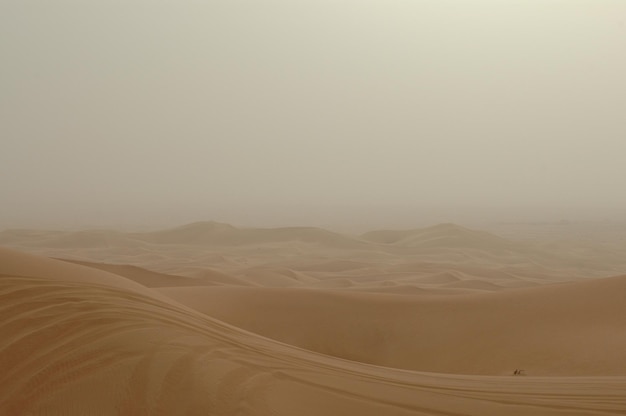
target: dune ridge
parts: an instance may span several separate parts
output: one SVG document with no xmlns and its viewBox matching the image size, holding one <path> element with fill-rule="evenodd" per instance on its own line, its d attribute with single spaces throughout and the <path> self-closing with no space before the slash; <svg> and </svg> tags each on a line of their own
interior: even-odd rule
<svg viewBox="0 0 626 416">
<path fill-rule="evenodd" d="M 138 234 L 134 234 L 135 237 L 144 241 L 155 242 L 162 244 L 181 244 L 220 245 L 263 244 L 282 242 L 299 241 L 307 243 L 320 244 L 340 248 L 345 247 L 350 248 L 363 246 L 364 242 L 350 237 L 319 228 L 313 227 L 251 228 L 238 228 L 228 224 L 213 222 L 198 222 L 167 230 Z"/>
<path fill-rule="evenodd" d="M 205 278 L 192 278 L 184 276 L 172 275 L 152 271 L 139 267 L 130 265 L 101 263 L 64 259 L 57 259 L 65 262 L 85 266 L 94 269 L 101 270 L 121 276 L 149 288 L 158 287 L 183 286 L 200 286 L 216 284 L 216 280 L 222 279 L 215 279 L 215 273 L 205 273 Z"/>
</svg>

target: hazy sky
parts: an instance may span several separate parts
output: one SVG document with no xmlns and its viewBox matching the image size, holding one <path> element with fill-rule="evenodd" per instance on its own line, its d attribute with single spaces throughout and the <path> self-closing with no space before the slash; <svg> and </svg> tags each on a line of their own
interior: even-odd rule
<svg viewBox="0 0 626 416">
<path fill-rule="evenodd" d="M 0 228 L 38 226 L 52 227 L 168 224 L 211 219 L 239 224 L 322 224 L 371 219 L 375 226 L 429 218 L 444 221 L 462 221 L 467 215 L 519 220 L 542 215 L 547 219 L 589 217 L 601 219 L 626 214 L 626 1 L 622 0 L 282 0 L 167 1 L 149 0 L 0 0 L 0 195 Z"/>
</svg>

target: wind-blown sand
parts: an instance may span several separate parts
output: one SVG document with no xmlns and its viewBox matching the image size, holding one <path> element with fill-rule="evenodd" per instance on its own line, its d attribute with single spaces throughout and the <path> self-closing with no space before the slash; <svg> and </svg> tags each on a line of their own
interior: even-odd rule
<svg viewBox="0 0 626 416">
<path fill-rule="evenodd" d="M 79 232 L 11 230 L 0 233 L 0 258 L 0 415 L 352 415 L 626 415 L 626 269 L 619 240 L 612 244 L 568 240 L 567 244 L 532 238 L 514 240 L 449 224 L 421 230 L 374 232 L 358 237 L 309 228 L 243 229 L 216 223 L 200 223 L 155 233 Z M 512 376 L 514 369 L 523 369 L 526 376 Z"/>
</svg>

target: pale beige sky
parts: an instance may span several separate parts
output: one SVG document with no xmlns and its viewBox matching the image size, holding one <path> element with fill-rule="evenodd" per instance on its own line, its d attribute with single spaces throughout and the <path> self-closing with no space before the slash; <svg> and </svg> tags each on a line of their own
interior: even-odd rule
<svg viewBox="0 0 626 416">
<path fill-rule="evenodd" d="M 328 224 L 344 221 L 371 221 L 373 226 L 428 221 L 462 221 L 467 218 L 538 219 L 618 218 L 626 213 L 626 11 L 626 0 L 589 0 L 412 0 L 226 0 L 222 1 L 4 0 L 0 2 L 0 192 L 2 196 L 0 228 L 51 226 L 167 225 L 209 219 L 247 225 Z"/>
</svg>

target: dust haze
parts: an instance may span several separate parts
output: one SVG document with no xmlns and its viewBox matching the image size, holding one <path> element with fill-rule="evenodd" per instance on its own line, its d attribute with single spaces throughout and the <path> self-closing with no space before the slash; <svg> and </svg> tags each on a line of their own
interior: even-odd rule
<svg viewBox="0 0 626 416">
<path fill-rule="evenodd" d="M 416 226 L 435 222 L 625 220 L 626 196 L 623 190 L 626 147 L 626 4 L 622 1 L 484 1 L 177 1 L 4 1 L 0 5 L 0 140 L 0 189 L 2 196 L 0 227 L 168 226 L 198 220 L 213 220 L 245 225 L 300 225 L 365 227 Z"/>
<path fill-rule="evenodd" d="M 626 163 L 626 0 L 0 0 L 0 415 L 64 415 L 381 416 L 440 415 L 477 416 L 626 415 Z"/>
</svg>

